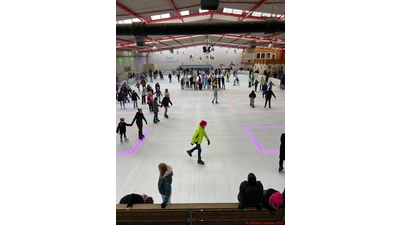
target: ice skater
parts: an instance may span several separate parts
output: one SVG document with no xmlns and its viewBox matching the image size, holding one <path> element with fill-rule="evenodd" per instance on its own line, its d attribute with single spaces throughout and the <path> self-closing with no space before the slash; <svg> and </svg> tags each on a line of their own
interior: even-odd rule
<svg viewBox="0 0 400 225">
<path fill-rule="evenodd" d="M 281 142 L 280 146 L 280 150 L 279 159 L 280 157 L 279 164 L 279 172 L 280 172 L 284 169 L 283 164 L 284 159 L 285 161 L 285 133 L 282 133 L 281 135 L 280 142 Z"/>
<path fill-rule="evenodd" d="M 266 93 L 265 96 L 266 96 L 265 99 L 265 103 L 264 108 L 266 108 L 267 104 L 268 102 L 269 104 L 269 108 L 271 108 L 271 99 L 273 95 L 276 100 L 276 97 L 272 90 L 272 87 L 270 87 Z"/>
<path fill-rule="evenodd" d="M 200 164 L 204 165 L 204 163 L 201 159 L 201 151 L 202 153 L 201 144 L 204 136 L 208 142 L 208 145 L 210 145 L 210 140 L 205 130 L 207 123 L 206 121 L 202 120 L 199 124 L 197 128 L 192 137 L 191 145 L 196 144 L 196 146 L 191 149 L 186 151 L 189 156 L 192 157 L 192 152 L 196 150 L 198 150 L 198 158 L 197 163 Z"/>
<path fill-rule="evenodd" d="M 123 143 L 123 135 L 124 137 L 125 142 L 129 141 L 129 140 L 126 136 L 126 126 L 132 126 L 132 124 L 129 124 L 125 123 L 124 118 L 120 118 L 120 122 L 118 124 L 116 132 L 120 134 L 120 142 Z"/>
<path fill-rule="evenodd" d="M 214 97 L 212 101 L 213 104 L 214 102 L 215 99 L 215 103 L 218 104 L 218 89 L 216 86 L 214 89 Z"/>
<path fill-rule="evenodd" d="M 254 101 L 256 97 L 255 91 L 253 89 L 252 91 L 249 95 L 250 101 L 250 105 L 253 109 L 255 106 L 254 105 Z"/>
<path fill-rule="evenodd" d="M 135 116 L 131 124 L 129 125 L 132 125 L 136 120 L 136 122 L 138 129 L 138 135 L 139 139 L 142 139 L 146 136 L 144 136 L 142 131 L 143 127 L 143 119 L 147 125 L 147 121 L 143 114 L 142 109 L 140 108 L 138 108 L 138 111 Z"/>
</svg>

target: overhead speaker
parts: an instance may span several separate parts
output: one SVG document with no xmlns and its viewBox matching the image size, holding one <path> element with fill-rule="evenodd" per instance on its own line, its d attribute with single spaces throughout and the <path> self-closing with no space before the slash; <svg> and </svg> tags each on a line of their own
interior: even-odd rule
<svg viewBox="0 0 400 225">
<path fill-rule="evenodd" d="M 206 53 L 207 51 L 207 47 L 205 46 L 203 46 L 203 53 Z"/>
<path fill-rule="evenodd" d="M 143 37 L 136 37 L 136 45 L 139 46 L 145 46 L 145 42 Z"/>
<path fill-rule="evenodd" d="M 201 10 L 217 10 L 219 5 L 219 0 L 201 0 Z"/>
</svg>

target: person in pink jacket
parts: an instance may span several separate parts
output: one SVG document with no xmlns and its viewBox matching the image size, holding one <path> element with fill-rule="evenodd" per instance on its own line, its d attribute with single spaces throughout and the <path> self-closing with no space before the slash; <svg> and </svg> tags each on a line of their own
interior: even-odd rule
<svg viewBox="0 0 400 225">
<path fill-rule="evenodd" d="M 196 144 L 196 146 L 191 149 L 186 151 L 189 156 L 192 157 L 192 152 L 196 150 L 198 150 L 198 158 L 197 163 L 200 164 L 204 165 L 204 163 L 201 159 L 201 151 L 202 153 L 201 144 L 204 136 L 208 142 L 208 145 L 210 145 L 210 140 L 205 130 L 207 123 L 206 121 L 202 120 L 198 126 L 192 137 L 191 144 L 191 145 Z"/>
</svg>

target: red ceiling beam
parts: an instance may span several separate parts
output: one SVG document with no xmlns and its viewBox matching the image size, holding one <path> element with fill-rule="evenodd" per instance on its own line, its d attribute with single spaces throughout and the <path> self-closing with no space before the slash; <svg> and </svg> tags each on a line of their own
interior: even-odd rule
<svg viewBox="0 0 400 225">
<path fill-rule="evenodd" d="M 134 12 L 128 8 L 117 1 L 116 2 L 117 7 L 118 7 L 134 16 L 141 20 L 143 22 L 147 22 L 146 19 L 145 19 Z"/>
<path fill-rule="evenodd" d="M 173 0 L 169 0 L 170 4 L 171 4 L 176 16 L 179 18 L 179 21 L 180 19 L 183 24 L 183 20 L 180 14 L 177 10 L 176 6 L 174 5 Z"/>
<path fill-rule="evenodd" d="M 210 19 L 209 22 L 211 22 L 213 18 L 215 11 L 214 9 L 210 15 Z"/>
<path fill-rule="evenodd" d="M 215 45 L 216 44 L 227 35 L 225 34 L 223 35 L 222 35 L 220 39 L 219 39 L 213 44 Z"/>
<path fill-rule="evenodd" d="M 173 37 L 169 36 L 170 38 L 185 48 L 187 47 L 185 46 Z"/>
<path fill-rule="evenodd" d="M 116 38 L 116 40 L 125 42 L 136 43 L 133 41 L 124 39 L 118 38 Z"/>
<path fill-rule="evenodd" d="M 258 4 L 249 11 L 245 16 L 240 19 L 239 20 L 239 21 L 243 21 L 251 14 L 256 10 L 268 0 L 261 0 Z"/>
</svg>

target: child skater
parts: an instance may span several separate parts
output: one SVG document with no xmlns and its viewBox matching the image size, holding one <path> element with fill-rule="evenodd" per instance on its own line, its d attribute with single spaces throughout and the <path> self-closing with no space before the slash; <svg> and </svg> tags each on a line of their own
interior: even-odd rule
<svg viewBox="0 0 400 225">
<path fill-rule="evenodd" d="M 147 94 L 147 103 L 149 106 L 149 111 L 152 112 L 153 110 L 153 106 L 152 102 L 153 102 L 152 94 L 153 93 L 149 92 Z"/>
<path fill-rule="evenodd" d="M 129 140 L 126 136 L 126 126 L 132 126 L 132 124 L 129 124 L 125 123 L 124 118 L 120 118 L 120 122 L 118 124 L 116 132 L 118 133 L 119 131 L 120 137 L 120 142 L 122 143 L 123 141 L 122 136 L 124 136 L 125 142 L 129 141 Z"/>
<path fill-rule="evenodd" d="M 253 109 L 255 107 L 254 104 L 254 100 L 256 97 L 255 91 L 253 89 L 252 91 L 249 95 L 250 101 L 250 107 L 251 105 Z"/>
<path fill-rule="evenodd" d="M 158 98 L 156 97 L 154 97 L 152 104 L 152 110 L 154 114 L 153 123 L 156 123 L 161 121 L 158 118 L 159 107 L 162 107 L 162 105 L 159 105 L 158 102 Z"/>
<path fill-rule="evenodd" d="M 146 89 L 144 86 L 142 89 L 142 105 L 146 103 Z"/>
<path fill-rule="evenodd" d="M 216 86 L 214 89 L 214 97 L 212 101 L 213 104 L 215 99 L 215 103 L 218 104 L 218 91 L 217 93 L 218 89 Z M 214 83 L 216 83 L 215 81 Z"/>
</svg>

